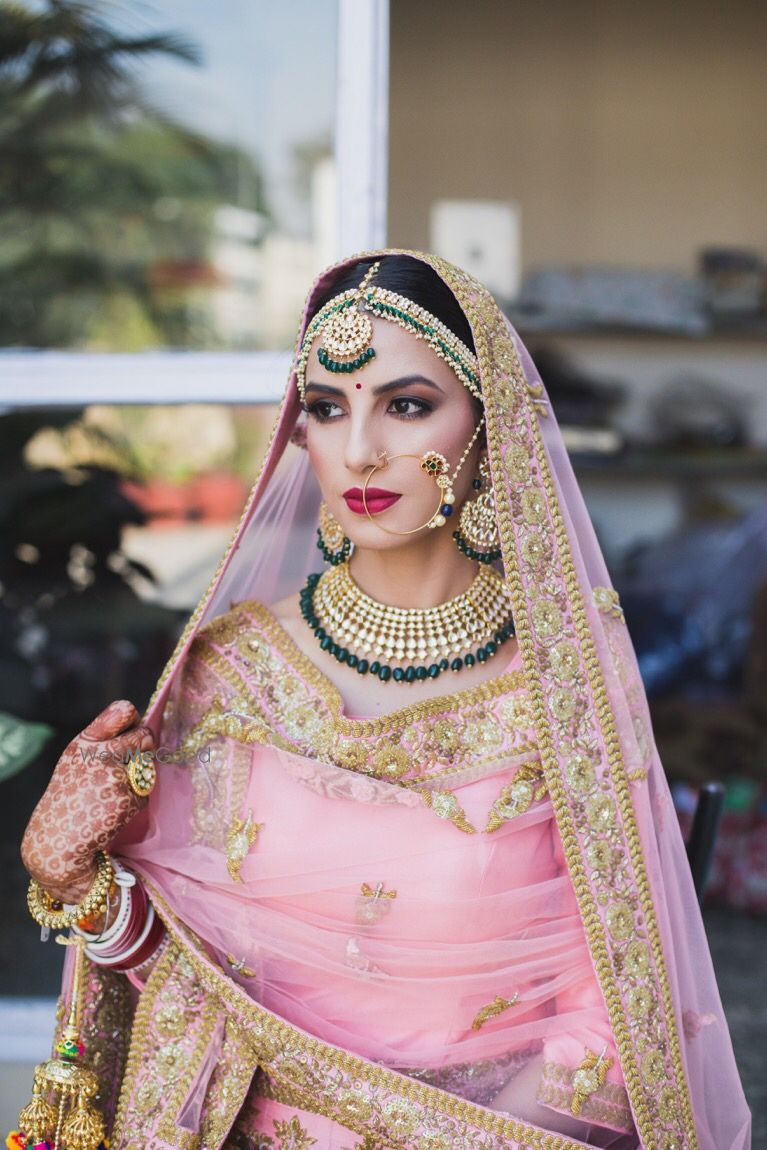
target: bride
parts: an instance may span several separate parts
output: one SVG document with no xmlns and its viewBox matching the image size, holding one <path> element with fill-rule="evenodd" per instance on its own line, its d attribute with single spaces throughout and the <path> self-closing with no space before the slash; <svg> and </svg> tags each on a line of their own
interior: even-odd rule
<svg viewBox="0 0 767 1150">
<path fill-rule="evenodd" d="M 58 1060 L 42 1068 L 13 1144 L 23 1148 L 56 1135 L 57 1150 L 92 1150 L 107 1132 L 114 1150 L 137 1147 L 416 1150 L 612 1147 L 616 1150 L 749 1150 L 750 1124 L 677 821 L 655 745 L 634 651 L 543 385 L 523 345 L 485 289 L 464 272 L 431 255 L 387 250 L 343 261 L 320 276 L 309 293 L 291 374 L 264 464 L 234 537 L 175 650 L 143 718 L 125 699 L 110 706 L 68 746 L 27 828 L 21 853 L 32 876 L 29 908 L 45 928 L 71 927 Z M 67 1115 L 46 1097 L 69 1042 L 85 1046 L 81 1062 L 100 1076 Z"/>
</svg>

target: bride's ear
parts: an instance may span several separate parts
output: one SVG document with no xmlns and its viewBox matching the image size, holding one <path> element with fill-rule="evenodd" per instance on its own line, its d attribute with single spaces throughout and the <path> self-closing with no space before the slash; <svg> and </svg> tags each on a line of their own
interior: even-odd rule
<svg viewBox="0 0 767 1150">
<path fill-rule="evenodd" d="M 305 418 L 301 418 L 297 421 L 290 438 L 290 442 L 303 449 L 307 449 L 307 427 Z"/>
</svg>

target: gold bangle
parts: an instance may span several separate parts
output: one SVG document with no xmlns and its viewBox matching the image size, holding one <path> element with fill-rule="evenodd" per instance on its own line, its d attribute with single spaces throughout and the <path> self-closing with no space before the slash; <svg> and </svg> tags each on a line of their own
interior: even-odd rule
<svg viewBox="0 0 767 1150">
<path fill-rule="evenodd" d="M 96 853 L 97 873 L 91 888 L 82 900 L 74 907 L 67 909 L 34 879 L 30 880 L 27 898 L 27 903 L 31 916 L 40 926 L 55 930 L 66 929 L 74 925 L 80 919 L 103 912 L 106 908 L 108 895 L 115 873 L 113 864 L 109 856 L 103 850 Z"/>
</svg>

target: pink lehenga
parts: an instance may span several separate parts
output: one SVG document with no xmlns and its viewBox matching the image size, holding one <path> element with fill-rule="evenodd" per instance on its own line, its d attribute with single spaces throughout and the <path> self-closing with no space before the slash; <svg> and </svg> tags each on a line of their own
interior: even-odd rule
<svg viewBox="0 0 767 1150">
<path fill-rule="evenodd" d="M 470 322 L 479 362 L 498 527 L 519 645 L 510 661 L 499 651 L 497 678 L 407 706 L 377 719 L 347 715 L 336 687 L 298 648 L 268 606 L 300 586 L 312 566 L 319 494 L 304 452 L 290 441 L 301 413 L 293 379 L 289 383 L 266 460 L 231 543 L 160 680 L 147 715 L 159 744 L 159 780 L 146 811 L 123 832 L 113 852 L 143 877 L 171 939 L 141 991 L 128 1001 L 124 977 L 90 970 L 85 1031 L 97 1053 L 115 1150 L 155 1147 L 245 1150 L 372 1147 L 418 1150 L 612 1147 L 625 1150 L 749 1150 L 750 1125 L 680 832 L 655 744 L 633 648 L 543 386 L 518 337 L 486 291 L 468 275 L 434 257 L 417 254 L 446 280 Z M 552 1126 L 531 1124 L 498 1101 L 516 1077 L 534 1069 L 536 1099 Z M 341 263 L 314 284 L 307 307 L 346 265 Z M 557 1134 L 557 1113 L 576 1120 L 577 1135 Z"/>
</svg>

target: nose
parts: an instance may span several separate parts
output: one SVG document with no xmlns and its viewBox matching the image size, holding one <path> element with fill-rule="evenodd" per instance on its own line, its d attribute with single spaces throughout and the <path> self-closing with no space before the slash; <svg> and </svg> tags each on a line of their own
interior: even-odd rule
<svg viewBox="0 0 767 1150">
<path fill-rule="evenodd" d="M 383 449 L 371 420 L 361 414 L 358 418 L 351 417 L 347 424 L 349 431 L 344 450 L 344 463 L 349 471 L 359 476 L 363 476 L 372 466 L 379 465 L 381 461 L 379 457 Z"/>
</svg>

